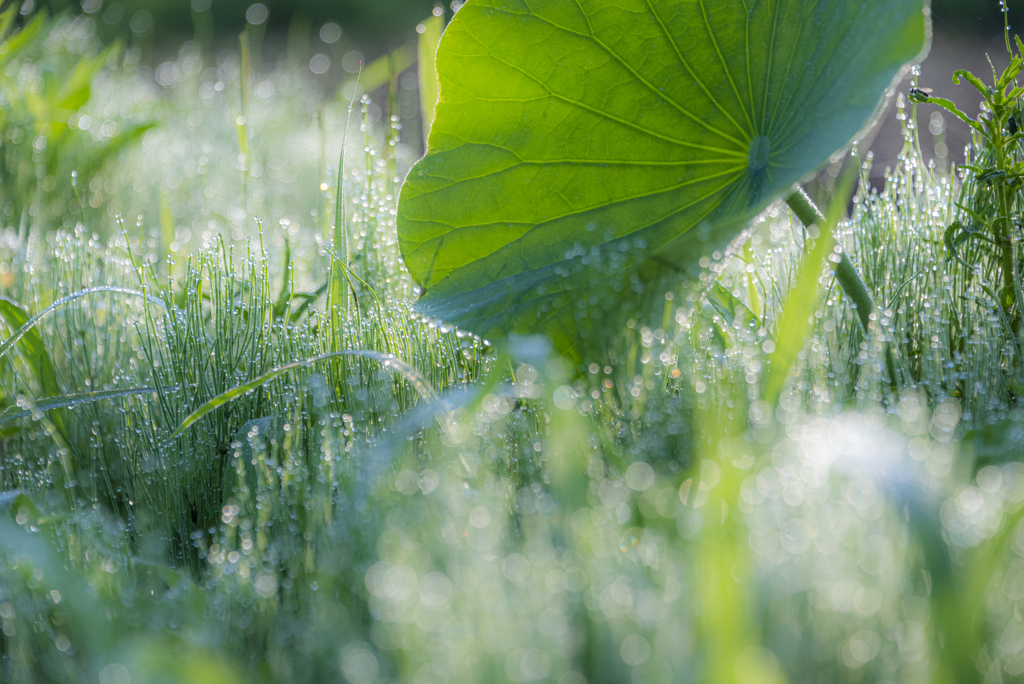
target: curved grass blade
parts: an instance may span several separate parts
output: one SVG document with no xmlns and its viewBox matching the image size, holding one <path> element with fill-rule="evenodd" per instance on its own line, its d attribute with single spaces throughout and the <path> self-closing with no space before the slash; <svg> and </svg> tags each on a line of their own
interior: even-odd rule
<svg viewBox="0 0 1024 684">
<path fill-rule="evenodd" d="M 799 353 L 805 346 L 811 325 L 810 320 L 821 301 L 820 277 L 837 243 L 834 230 L 842 217 L 856 182 L 854 170 L 859 166 L 855 164 L 846 167 L 839 181 L 835 196 L 828 210 L 828 214 L 818 225 L 820 235 L 809 249 L 805 248 L 806 256 L 796 281 L 788 293 L 777 325 L 775 340 L 776 346 L 770 357 L 770 365 L 763 396 L 774 407 L 780 396 L 791 368 Z"/>
<path fill-rule="evenodd" d="M 17 345 L 26 364 L 45 395 L 58 395 L 62 393 L 51 358 L 38 331 L 34 329 L 27 329 L 18 341 Z M 12 330 L 24 329 L 31 317 L 27 310 L 16 303 L 6 299 L 0 299 L 0 316 L 5 320 Z M 70 437 L 61 415 L 56 412 L 50 414 L 51 421 L 65 442 L 70 442 Z"/>
<path fill-rule="evenodd" d="M 0 357 L 4 356 L 11 348 L 41 320 L 62 306 L 76 299 L 101 292 L 114 292 L 142 298 L 167 310 L 166 304 L 158 298 L 153 297 L 142 292 L 117 286 L 99 286 L 70 294 L 56 301 L 39 313 L 29 319 L 14 332 L 10 338 L 0 343 Z"/>
<path fill-rule="evenodd" d="M 447 410 L 440 401 L 438 394 L 426 381 L 418 371 L 406 362 L 390 354 L 367 350 L 344 350 L 324 354 L 289 363 L 271 370 L 259 377 L 225 392 L 210 400 L 191 413 L 171 435 L 168 441 L 172 441 L 184 433 L 191 425 L 210 412 L 286 373 L 297 368 L 311 365 L 316 362 L 340 356 L 355 356 L 372 359 L 381 362 L 386 369 L 394 371 L 410 382 L 419 395 L 425 400 L 435 405 L 443 418 L 442 425 L 447 427 L 451 421 Z"/>
<path fill-rule="evenodd" d="M 147 387 L 113 390 L 49 397 L 32 402 L 32 408 L 18 410 L 20 406 L 12 406 L 0 414 L 0 427 L 16 420 L 30 416 L 40 411 L 73 407 L 92 402 L 126 396 L 142 395 L 160 391 L 167 392 L 178 391 L 180 387 L 175 386 L 163 388 Z"/>
<path fill-rule="evenodd" d="M 40 334 L 26 325 L 31 320 L 31 316 L 23 307 L 12 301 L 5 299 L 0 299 L 0 316 L 5 320 L 12 330 L 18 331 L 24 330 L 19 339 L 15 340 L 26 362 L 45 394 L 55 395 L 61 393 L 51 358 L 45 347 Z"/>
</svg>

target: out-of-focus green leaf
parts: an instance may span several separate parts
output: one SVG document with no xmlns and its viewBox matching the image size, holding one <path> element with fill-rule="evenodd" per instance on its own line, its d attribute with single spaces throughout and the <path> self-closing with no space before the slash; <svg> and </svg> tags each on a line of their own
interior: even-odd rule
<svg viewBox="0 0 1024 684">
<path fill-rule="evenodd" d="M 41 130 L 44 124 L 49 126 L 48 137 L 54 141 L 59 140 L 68 130 L 68 123 L 72 115 L 89 101 L 91 94 L 91 86 L 99 71 L 106 65 L 109 55 L 120 47 L 116 44 L 92 57 L 82 57 L 76 64 L 59 87 L 56 74 L 49 71 L 43 73 L 44 84 L 41 92 L 25 91 L 23 95 L 29 111 L 34 118 L 37 130 Z"/>
<path fill-rule="evenodd" d="M 159 681 L 171 684 L 236 684 L 245 680 L 237 673 L 245 671 L 236 663 L 229 662 L 214 650 L 202 649 L 194 646 L 184 649 L 177 642 L 163 643 L 155 640 L 145 644 L 138 652 L 138 664 L 143 671 L 160 673 Z"/>
<path fill-rule="evenodd" d="M 8 491 L 0 492 L 0 516 L 18 512 L 24 506 L 31 506 L 31 510 L 34 510 L 35 518 L 40 516 L 38 509 L 32 501 L 21 490 L 15 489 Z"/>
<path fill-rule="evenodd" d="M 424 30 L 419 34 L 418 43 L 418 71 L 420 100 L 425 142 L 428 137 L 438 99 L 439 89 L 435 63 L 437 50 L 445 26 L 443 17 L 432 16 L 420 24 Z"/>
<path fill-rule="evenodd" d="M 975 468 L 978 469 L 985 465 L 1005 463 L 1011 461 L 1024 461 L 1024 413 L 1018 410 L 1010 413 L 1007 417 L 994 423 L 977 426 L 967 432 L 962 439 L 966 452 L 974 454 Z"/>
<path fill-rule="evenodd" d="M 112 138 L 89 159 L 79 171 L 80 177 L 88 178 L 98 172 L 105 163 L 117 155 L 120 151 L 140 138 L 157 124 L 154 123 L 136 124 L 126 125 L 123 130 Z"/>
<path fill-rule="evenodd" d="M 132 564 L 137 570 L 144 569 L 152 573 L 169 587 L 174 588 L 184 579 L 182 573 L 168 566 L 139 558 L 132 558 Z"/>
<path fill-rule="evenodd" d="M 93 57 L 85 57 L 79 60 L 65 81 L 57 95 L 57 105 L 66 110 L 76 111 L 88 101 L 91 93 L 91 86 L 99 71 L 104 67 L 111 55 L 115 53 L 120 49 L 120 45 L 115 44 Z"/>
<path fill-rule="evenodd" d="M 0 15 L 0 42 L 4 41 L 7 37 L 11 29 L 14 25 L 14 21 L 18 14 L 19 9 L 16 3 L 11 3 Z"/>
<path fill-rule="evenodd" d="M 838 183 L 835 196 L 829 208 L 827 218 L 819 215 L 816 227 L 819 235 L 809 247 L 797 278 L 787 295 L 772 343 L 775 347 L 770 354 L 770 366 L 763 395 L 765 401 L 772 405 L 778 400 L 788 374 L 800 351 L 805 347 L 812 324 L 811 319 L 820 303 L 822 295 L 819 279 L 836 245 L 834 230 L 844 213 L 856 181 L 854 171 L 857 167 L 851 165 L 846 168 Z M 806 198 L 801 189 L 796 197 Z"/>
<path fill-rule="evenodd" d="M 30 22 L 6 38 L 0 45 L 0 66 L 8 63 L 14 59 L 24 50 L 32 45 L 34 41 L 43 39 L 55 25 L 47 20 L 46 13 L 37 13 Z M 17 5 L 13 4 L 9 11 L 13 11 Z"/>
</svg>

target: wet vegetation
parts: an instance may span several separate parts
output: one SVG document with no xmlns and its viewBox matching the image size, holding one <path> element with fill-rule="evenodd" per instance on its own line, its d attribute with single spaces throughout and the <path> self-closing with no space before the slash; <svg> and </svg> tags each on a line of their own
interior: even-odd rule
<svg viewBox="0 0 1024 684">
<path fill-rule="evenodd" d="M 22 16 L 17 5 L 0 19 L 0 320 L 0 680 L 14 682 L 559 682 L 1004 682 L 1024 676 L 1024 493 L 1020 267 L 1021 117 L 1018 45 L 1008 40 L 1008 70 L 981 84 L 989 108 L 969 119 L 977 138 L 963 167 L 930 161 L 958 114 L 920 89 L 894 99 L 906 146 L 880 189 L 867 184 L 872 154 L 855 148 L 831 157 L 819 184 L 839 196 L 823 225 L 804 225 L 788 204 L 777 200 L 747 223 L 739 239 L 702 257 L 692 282 L 668 284 L 633 315 L 604 317 L 586 345 L 528 333 L 486 340 L 413 310 L 420 291 L 400 257 L 398 192 L 422 145 L 431 43 L 420 45 L 420 70 L 374 72 L 409 53 L 401 50 L 334 87 L 298 47 L 257 62 L 248 32 L 237 50 L 211 53 L 191 40 L 171 60 L 149 65 L 137 49 L 103 45 L 92 17 Z M 867 319 L 837 284 L 833 270 L 846 253 L 877 307 Z"/>
</svg>

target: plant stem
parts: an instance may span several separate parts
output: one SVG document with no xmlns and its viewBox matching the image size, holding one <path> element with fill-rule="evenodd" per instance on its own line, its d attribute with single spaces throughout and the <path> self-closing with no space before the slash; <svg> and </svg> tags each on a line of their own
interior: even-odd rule
<svg viewBox="0 0 1024 684">
<path fill-rule="evenodd" d="M 1014 287 L 1015 281 L 1010 206 L 1009 189 L 1004 181 L 995 185 L 999 214 L 995 222 L 996 240 L 1000 250 L 1003 288 L 999 295 L 998 304 L 1003 308 L 1007 318 L 1011 323 L 1011 329 L 1016 329 L 1016 316 L 1013 311 L 1014 307 Z M 987 123 L 991 140 L 996 153 L 997 170 L 1009 173 L 1011 169 L 1007 159 L 1006 142 L 1003 131 L 1008 114 L 1006 105 L 1003 101 L 1003 93 L 1000 89 L 994 94 L 990 103 L 993 118 Z"/>
<path fill-rule="evenodd" d="M 842 250 L 840 260 L 835 269 L 835 276 L 844 293 L 853 301 L 859 318 L 866 332 L 868 329 L 871 315 L 876 309 L 873 299 L 861 276 L 845 251 Z M 798 189 L 785 200 L 787 204 L 805 226 L 817 225 L 823 229 L 827 226 L 826 219 L 802 189 Z"/>
<path fill-rule="evenodd" d="M 865 333 L 870 329 L 871 315 L 877 310 L 874 301 L 862 277 L 837 239 L 836 244 L 841 249 L 839 262 L 834 271 L 836 279 L 845 294 L 852 300 Z M 798 187 L 785 201 L 805 226 L 816 225 L 823 230 L 828 226 L 827 221 L 805 192 Z M 896 389 L 899 385 L 897 377 L 895 359 L 890 345 L 885 343 L 885 363 L 891 387 Z"/>
</svg>

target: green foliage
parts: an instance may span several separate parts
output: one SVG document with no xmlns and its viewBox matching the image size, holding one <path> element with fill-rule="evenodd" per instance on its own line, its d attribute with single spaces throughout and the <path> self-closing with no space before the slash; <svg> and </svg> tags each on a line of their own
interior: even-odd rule
<svg viewBox="0 0 1024 684">
<path fill-rule="evenodd" d="M 971 126 L 974 139 L 974 154 L 962 168 L 963 182 L 942 239 L 951 272 L 957 273 L 956 287 L 975 291 L 971 295 L 951 304 L 950 309 L 954 330 L 950 335 L 957 353 L 967 355 L 964 346 L 970 334 L 965 334 L 963 322 L 971 316 L 970 310 L 977 301 L 999 325 L 997 331 L 1005 353 L 1001 366 L 1007 389 L 1000 393 L 1010 405 L 1024 385 L 1024 372 L 1019 353 L 1023 330 L 1021 325 L 1024 302 L 1024 287 L 1020 274 L 1024 262 L 1019 247 L 1020 232 L 1024 217 L 1021 189 L 1024 181 L 1024 127 L 1021 120 L 1024 107 L 1024 89 L 1017 85 L 1017 79 L 1024 65 L 1024 43 L 1016 36 L 1011 43 L 1008 25 L 1005 30 L 1008 64 L 1000 74 L 993 67 L 991 85 L 969 72 L 961 70 L 953 74 L 954 83 L 972 86 L 982 97 L 981 113 L 975 118 L 968 117 L 951 100 L 931 97 L 927 88 L 911 88 L 910 99 L 915 103 L 937 106 Z"/>
<path fill-rule="evenodd" d="M 68 217 L 81 218 L 87 209 L 78 193 L 77 180 L 92 181 L 108 162 L 151 127 L 149 122 L 132 120 L 116 115 L 108 118 L 111 130 L 102 133 L 98 128 L 91 136 L 78 125 L 100 73 L 110 64 L 117 63 L 121 48 L 116 44 L 104 49 L 88 29 L 88 20 L 58 23 L 49 20 L 40 12 L 20 26 L 19 6 L 13 2 L 0 16 L 0 89 L 4 93 L 0 102 L 0 131 L 5 139 L 0 155 L 0 210 L 5 220 L 19 225 L 22 231 L 37 221 L 54 221 L 59 225 Z"/>
<path fill-rule="evenodd" d="M 44 396 L 54 397 L 62 394 L 50 356 L 37 330 L 29 329 L 22 334 L 17 344 L 19 350 L 29 371 L 39 386 Z M 0 299 L 0 315 L 7 324 L 12 333 L 20 333 L 31 318 L 26 311 L 15 303 L 4 299 Z M 68 434 L 58 410 L 50 413 L 50 418 L 66 444 L 68 439 Z"/>
<path fill-rule="evenodd" d="M 665 292 L 652 319 L 604 320 L 602 358 L 577 366 L 540 337 L 518 337 L 496 355 L 480 340 L 410 313 L 414 287 L 396 252 L 396 179 L 407 169 L 419 137 L 414 90 L 387 93 L 400 107 L 360 99 L 353 110 L 302 71 L 284 65 L 267 74 L 226 53 L 213 65 L 191 44 L 159 71 L 160 86 L 128 67 L 102 72 L 87 112 L 149 103 L 163 122 L 102 176 L 103 204 L 143 218 L 116 231 L 113 216 L 47 236 L 37 227 L 22 244 L 10 222 L 0 234 L 0 270 L 15 320 L 0 343 L 0 394 L 11 402 L 0 418 L 0 680 L 16 682 L 350 682 L 743 683 L 1005 681 L 1024 672 L 1024 549 L 1020 544 L 1024 467 L 997 454 L 1019 450 L 1022 440 L 1003 322 L 979 283 L 943 269 L 946 231 L 964 191 L 925 162 L 914 109 L 897 100 L 907 148 L 878 191 L 862 182 L 849 219 L 818 235 L 778 202 L 750 221 L 742 250 L 715 257 L 697 278 L 700 288 Z M 833 238 L 856 260 L 879 310 L 866 327 L 824 264 L 834 262 Z M 63 393 L 52 397 L 28 367 L 22 341 L 42 350 Z M 345 307 L 324 304 L 336 264 L 348 290 Z M 853 154 L 849 166 L 868 176 L 871 157 Z M 62 439 L 47 414 L 59 409 L 68 435 Z M 891 349 L 899 384 L 889 382 L 885 349 Z M 345 152 L 342 173 L 327 164 Z"/>
<path fill-rule="evenodd" d="M 418 41 L 418 67 L 420 102 L 420 109 L 423 121 L 423 140 L 428 140 L 430 128 L 434 118 L 434 114 L 438 99 L 439 88 L 436 70 L 436 56 L 438 45 L 445 28 L 443 16 L 432 16 L 422 23 L 423 30 Z"/>
<path fill-rule="evenodd" d="M 210 412 L 233 401 L 238 398 L 293 370 L 304 367 L 311 367 L 314 363 L 342 356 L 350 356 L 368 358 L 378 361 L 388 370 L 396 370 L 429 400 L 435 398 L 434 394 L 415 370 L 395 357 L 374 351 L 358 350 L 340 350 L 289 363 L 273 369 L 250 381 L 228 390 L 208 401 L 194 411 L 174 431 L 168 439 L 176 439 L 197 421 Z"/>
<path fill-rule="evenodd" d="M 1024 88 L 1017 86 L 1016 79 L 1024 65 L 1024 44 L 1016 37 L 1017 55 L 1012 50 L 1007 27 L 1006 44 L 1010 62 L 1000 75 L 993 72 L 993 84 L 989 86 L 972 73 L 962 70 L 954 73 L 954 83 L 965 81 L 977 90 L 983 98 L 983 114 L 972 120 L 947 99 L 933 98 L 919 88 L 911 89 L 911 99 L 917 103 L 938 105 L 971 126 L 979 141 L 980 155 L 964 168 L 971 173 L 971 180 L 965 186 L 959 207 L 961 215 L 949 225 L 944 235 L 944 243 L 951 258 L 968 268 L 983 279 L 995 277 L 1002 283 L 997 292 L 993 282 L 983 283 L 995 300 L 1012 335 L 1018 334 L 1021 317 L 1019 267 L 1020 259 L 1014 249 L 1015 235 L 1021 223 L 1020 189 L 1024 180 L 1024 152 L 1022 119 Z"/>
<path fill-rule="evenodd" d="M 707 4 L 669 0 L 616 4 L 603 1 L 528 3 L 514 0 L 470 1 L 457 15 L 443 37 L 436 60 L 442 91 L 426 157 L 413 168 L 401 194 L 398 231 L 406 265 L 425 293 L 416 306 L 423 313 L 485 335 L 501 331 L 564 330 L 570 339 L 577 321 L 602 307 L 576 308 L 574 303 L 596 298 L 615 311 L 624 291 L 648 289 L 665 272 L 697 273 L 699 260 L 730 243 L 748 220 L 849 141 L 877 111 L 879 98 L 908 61 L 920 57 L 929 30 L 921 2 L 784 2 Z"/>
<path fill-rule="evenodd" d="M 775 338 L 771 343 L 770 368 L 763 391 L 763 398 L 770 406 L 777 403 L 796 356 L 805 347 L 813 313 L 819 306 L 821 297 L 820 276 L 829 259 L 834 253 L 835 239 L 832 232 L 838 221 L 839 202 L 835 202 L 830 219 L 818 228 L 818 236 L 809 248 L 805 261 L 782 307 Z"/>
</svg>

